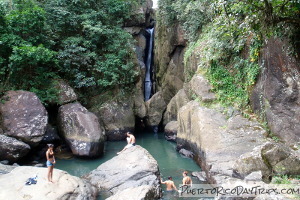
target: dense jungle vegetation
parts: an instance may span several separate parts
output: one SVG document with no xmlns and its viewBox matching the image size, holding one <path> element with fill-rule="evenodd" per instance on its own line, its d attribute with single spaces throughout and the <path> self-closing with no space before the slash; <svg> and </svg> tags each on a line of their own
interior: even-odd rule
<svg viewBox="0 0 300 200">
<path fill-rule="evenodd" d="M 122 29 L 125 20 L 129 19 L 132 11 L 140 2 L 135 0 L 46 0 L 0 0 L 0 92 L 19 89 L 35 92 L 45 104 L 55 101 L 57 92 L 53 86 L 58 79 L 65 79 L 78 90 L 93 89 L 99 92 L 118 87 L 130 87 L 135 80 L 136 74 L 133 58 L 132 37 Z"/>
<path fill-rule="evenodd" d="M 198 73 L 204 73 L 213 86 L 220 102 L 227 105 L 235 106 L 241 109 L 247 110 L 249 101 L 248 91 L 255 82 L 260 71 L 261 67 L 260 52 L 265 40 L 271 37 L 280 38 L 287 38 L 294 48 L 289 53 L 295 54 L 299 50 L 300 38 L 300 0 L 199 0 L 195 1 L 183 0 L 171 1 L 173 0 L 161 0 L 159 3 L 159 9 L 157 15 L 158 26 L 172 26 L 179 23 L 184 30 L 186 39 L 189 41 L 188 48 L 185 54 L 185 63 L 193 52 L 194 54 L 196 49 L 200 49 L 198 53 L 200 57 L 199 61 L 200 69 Z M 187 76 L 191 78 L 194 72 L 186 71 Z"/>
</svg>

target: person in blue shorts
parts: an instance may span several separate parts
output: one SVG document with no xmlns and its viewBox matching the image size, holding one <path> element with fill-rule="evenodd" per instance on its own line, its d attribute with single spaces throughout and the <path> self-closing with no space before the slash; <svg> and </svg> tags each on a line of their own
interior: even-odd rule
<svg viewBox="0 0 300 200">
<path fill-rule="evenodd" d="M 52 144 L 48 144 L 48 149 L 46 153 L 46 159 L 47 157 L 46 165 L 48 169 L 48 173 L 47 177 L 49 182 L 53 182 L 52 178 L 53 176 L 53 169 L 56 162 L 55 161 L 54 153 L 53 149 L 54 145 Z"/>
</svg>

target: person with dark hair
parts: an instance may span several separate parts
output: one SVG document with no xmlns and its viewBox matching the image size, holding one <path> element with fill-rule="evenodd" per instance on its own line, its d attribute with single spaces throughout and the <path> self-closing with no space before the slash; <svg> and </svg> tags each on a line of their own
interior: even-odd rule
<svg viewBox="0 0 300 200">
<path fill-rule="evenodd" d="M 53 169 L 56 162 L 55 160 L 53 148 L 55 146 L 52 144 L 48 144 L 48 150 L 46 152 L 46 159 L 47 157 L 46 165 L 48 168 L 48 172 L 47 177 L 49 182 L 53 182 L 52 178 L 53 176 Z"/>
<path fill-rule="evenodd" d="M 192 179 L 188 176 L 188 172 L 186 171 L 184 171 L 183 174 L 183 184 L 182 182 L 183 185 L 192 186 Z"/>
<path fill-rule="evenodd" d="M 173 182 L 171 175 L 170 177 L 169 175 L 168 180 L 164 181 L 163 182 L 161 178 L 161 184 L 165 184 L 167 188 L 166 189 L 167 191 L 171 191 L 175 190 L 178 191 L 174 183 L 174 180 Z"/>
<path fill-rule="evenodd" d="M 134 135 L 129 132 L 126 133 L 127 138 L 125 139 L 127 139 L 127 143 L 128 143 L 121 151 L 116 154 L 118 154 L 122 153 L 122 152 L 131 147 L 135 146 L 136 144 L 135 145 L 136 140 L 134 136 Z"/>
</svg>

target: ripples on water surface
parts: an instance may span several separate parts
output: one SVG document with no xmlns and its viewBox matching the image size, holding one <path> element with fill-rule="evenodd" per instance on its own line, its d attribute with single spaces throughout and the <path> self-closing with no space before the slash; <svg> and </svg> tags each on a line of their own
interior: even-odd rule
<svg viewBox="0 0 300 200">
<path fill-rule="evenodd" d="M 149 151 L 152 156 L 157 160 L 159 167 L 163 180 L 166 180 L 168 176 L 172 176 L 176 186 L 178 187 L 182 180 L 182 173 L 185 169 L 190 172 L 196 171 L 200 171 L 199 166 L 191 159 L 180 155 L 176 150 L 176 144 L 172 142 L 166 141 L 163 133 L 154 134 L 152 133 L 143 133 L 136 136 L 136 141 L 137 145 L 140 145 Z M 84 159 L 74 158 L 67 160 L 57 160 L 56 168 L 66 171 L 73 175 L 77 176 L 81 176 L 89 172 L 108 160 L 117 155 L 116 153 L 122 149 L 126 145 L 126 141 L 109 142 L 106 142 L 104 156 L 100 158 L 91 160 Z M 163 191 L 164 195 L 163 199 L 179 199 L 183 200 L 183 198 L 174 197 L 174 194 L 169 194 Z M 200 183 L 197 179 L 193 178 L 193 183 Z M 164 191 L 166 186 L 162 185 Z"/>
</svg>

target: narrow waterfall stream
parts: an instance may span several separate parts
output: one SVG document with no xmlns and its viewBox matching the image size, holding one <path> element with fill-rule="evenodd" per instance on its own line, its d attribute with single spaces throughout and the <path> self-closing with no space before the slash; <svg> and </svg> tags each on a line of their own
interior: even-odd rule
<svg viewBox="0 0 300 200">
<path fill-rule="evenodd" d="M 152 86 L 152 80 L 151 76 L 152 64 L 153 46 L 154 32 L 154 28 L 151 28 L 146 30 L 149 34 L 148 47 L 147 55 L 145 63 L 146 65 L 146 70 L 144 86 L 144 93 L 145 101 L 149 100 L 151 96 Z"/>
<path fill-rule="evenodd" d="M 158 133 L 142 132 L 138 134 L 135 134 L 137 142 L 136 143 L 146 149 L 154 158 L 158 163 L 162 179 L 166 181 L 168 176 L 172 176 L 174 182 L 177 187 L 182 183 L 182 172 L 186 170 L 190 172 L 202 170 L 192 159 L 180 155 L 176 150 L 176 144 L 165 140 L 164 133 Z M 82 159 L 74 157 L 70 159 L 60 160 L 57 161 L 56 168 L 64 170 L 75 176 L 81 176 L 88 173 L 96 168 L 103 163 L 117 155 L 117 154 L 125 145 L 127 141 L 116 141 L 112 142 L 108 141 L 106 143 L 103 157 L 95 159 Z M 146 101 L 150 99 L 153 92 L 153 70 L 152 66 L 153 58 L 154 29 L 155 28 L 150 28 L 146 30 L 149 35 L 147 35 L 147 46 L 145 60 L 146 70 L 144 84 L 144 100 Z M 171 194 L 165 191 L 165 185 L 162 185 L 163 193 L 163 199 L 168 200 L 183 199 L 178 197 L 178 194 Z M 193 183 L 201 183 L 198 179 L 192 177 Z M 105 194 L 100 194 L 98 200 L 106 198 Z"/>
</svg>

